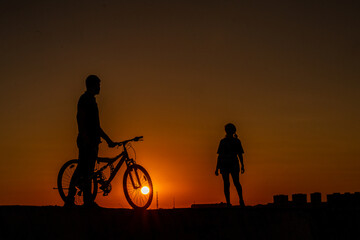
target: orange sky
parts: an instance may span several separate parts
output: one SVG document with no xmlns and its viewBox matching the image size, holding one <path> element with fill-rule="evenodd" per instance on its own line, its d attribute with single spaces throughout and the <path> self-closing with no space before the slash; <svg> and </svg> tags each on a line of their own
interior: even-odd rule
<svg viewBox="0 0 360 240">
<path fill-rule="evenodd" d="M 97 97 L 102 127 L 115 142 L 139 135 L 144 135 L 144 142 L 134 144 L 138 162 L 149 171 L 159 195 L 159 206 L 165 208 L 173 207 L 174 198 L 177 207 L 188 207 L 193 203 L 211 203 L 224 201 L 221 177 L 215 177 L 216 152 L 219 141 L 224 135 L 223 126 L 230 121 L 236 125 L 245 151 L 244 159 L 246 172 L 241 178 L 246 203 L 252 205 L 271 202 L 273 194 L 351 192 L 360 191 L 360 127 L 359 98 L 360 82 L 359 50 L 360 24 L 358 4 L 328 2 L 324 4 L 282 1 L 277 4 L 230 1 L 182 1 L 176 4 L 165 1 L 65 1 L 57 3 L 2 2 L 0 9 L 0 86 L 1 131 L 0 204 L 45 205 L 63 205 L 55 189 L 57 173 L 64 162 L 77 157 L 76 138 L 76 103 L 84 88 L 84 79 L 89 74 L 97 74 L 102 80 L 101 94 Z M 113 184 L 113 191 L 108 198 L 98 198 L 99 205 L 110 207 L 128 207 L 122 191 L 122 171 Z M 103 144 L 99 154 L 111 157 L 117 153 Z M 234 204 L 238 202 L 233 186 L 230 194 Z"/>
</svg>

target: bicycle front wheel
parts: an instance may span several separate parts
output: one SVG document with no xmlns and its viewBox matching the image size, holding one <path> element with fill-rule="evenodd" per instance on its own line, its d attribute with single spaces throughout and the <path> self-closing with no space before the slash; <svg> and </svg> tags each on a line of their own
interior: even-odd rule
<svg viewBox="0 0 360 240">
<path fill-rule="evenodd" d="M 66 202 L 69 193 L 70 185 L 71 180 L 78 165 L 78 161 L 76 158 L 65 163 L 62 167 L 59 172 L 57 181 L 58 189 L 60 195 L 63 201 Z M 76 185 L 75 183 L 75 186 L 76 192 L 74 198 L 74 203 L 77 205 L 83 205 L 84 202 L 83 199 L 82 183 L 79 179 Z M 97 182 L 93 179 L 92 178 L 92 183 L 91 190 L 94 200 L 97 194 Z"/>
<path fill-rule="evenodd" d="M 153 187 L 151 179 L 147 171 L 140 165 L 135 164 L 127 168 L 124 175 L 123 182 L 123 187 L 125 196 L 129 204 L 135 209 L 147 209 L 150 205 L 152 201 L 153 197 Z"/>
</svg>

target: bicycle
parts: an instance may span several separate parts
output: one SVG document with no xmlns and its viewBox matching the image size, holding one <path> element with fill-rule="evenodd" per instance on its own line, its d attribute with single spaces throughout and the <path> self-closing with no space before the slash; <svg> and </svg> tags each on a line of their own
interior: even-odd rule
<svg viewBox="0 0 360 240">
<path fill-rule="evenodd" d="M 102 191 L 104 196 L 107 196 L 111 191 L 111 183 L 125 161 L 127 168 L 123 177 L 123 188 L 126 199 L 133 209 L 147 209 L 151 204 L 153 197 L 153 185 L 150 176 L 143 166 L 137 165 L 134 159 L 130 158 L 126 147 L 132 142 L 136 142 L 142 140 L 142 136 L 116 143 L 119 146 L 123 146 L 123 149 L 121 153 L 113 158 L 108 158 L 98 157 L 97 162 L 98 164 L 105 163 L 105 166 L 95 168 L 94 172 L 91 176 L 92 188 L 91 192 L 94 199 L 96 198 L 96 195 Z M 73 175 L 78 163 L 76 158 L 65 163 L 61 168 L 59 172 L 57 182 L 59 194 L 64 202 L 66 201 L 72 176 Z M 76 184 L 75 205 L 83 205 L 83 193 L 82 186 L 84 181 L 79 179 Z M 106 169 L 110 169 L 110 175 L 107 180 L 104 173 Z M 115 167 L 114 162 L 120 159 Z M 98 184 L 100 190 L 98 193 Z"/>
</svg>

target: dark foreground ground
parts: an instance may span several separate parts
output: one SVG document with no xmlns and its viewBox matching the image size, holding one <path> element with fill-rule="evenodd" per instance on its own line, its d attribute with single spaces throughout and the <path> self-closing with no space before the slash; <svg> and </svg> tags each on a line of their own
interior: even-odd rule
<svg viewBox="0 0 360 240">
<path fill-rule="evenodd" d="M 204 209 L 178 209 L 150 210 L 141 212 L 127 209 L 67 209 L 60 207 L 1 206 L 0 207 L 0 239 L 141 239 L 145 240 L 152 239 L 180 239 L 184 240 L 191 239 L 360 239 L 360 208 L 326 208 L 322 207 L 286 208 L 262 207 L 248 207 L 244 209 L 234 208 L 228 209 L 224 208 Z"/>
</svg>

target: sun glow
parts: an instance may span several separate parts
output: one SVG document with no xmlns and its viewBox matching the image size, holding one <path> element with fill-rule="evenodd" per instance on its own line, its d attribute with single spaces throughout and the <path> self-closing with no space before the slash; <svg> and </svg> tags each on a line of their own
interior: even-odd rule
<svg viewBox="0 0 360 240">
<path fill-rule="evenodd" d="M 150 191 L 149 187 L 145 186 L 141 188 L 141 192 L 143 195 L 147 195 Z"/>
</svg>

